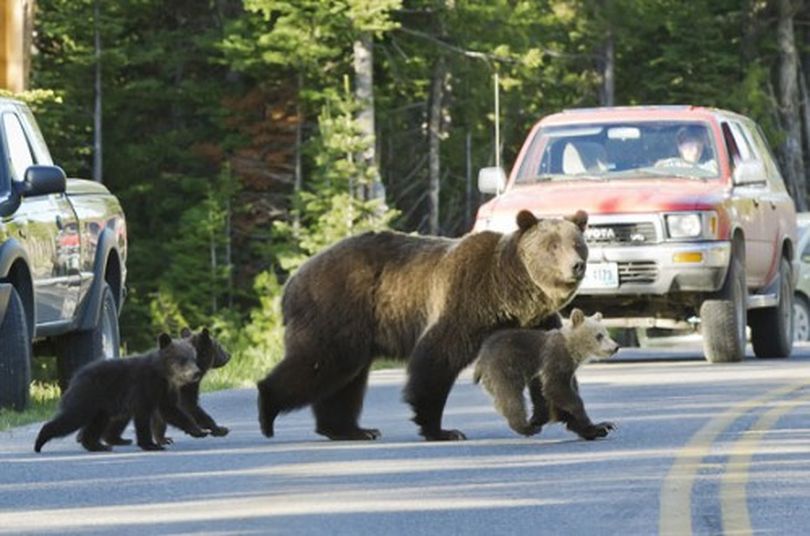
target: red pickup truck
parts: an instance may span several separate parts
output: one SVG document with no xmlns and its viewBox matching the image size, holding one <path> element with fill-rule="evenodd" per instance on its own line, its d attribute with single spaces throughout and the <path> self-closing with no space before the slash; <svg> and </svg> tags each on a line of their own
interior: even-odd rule
<svg viewBox="0 0 810 536">
<path fill-rule="evenodd" d="M 698 325 L 703 335 L 705 356 L 711 362 L 730 362 L 744 359 L 748 325 L 754 353 L 759 357 L 788 357 L 792 347 L 792 298 L 798 271 L 794 252 L 796 241 L 796 211 L 760 128 L 749 118 L 724 110 L 690 106 L 643 106 L 567 110 L 544 118 L 530 131 L 508 179 L 501 168 L 483 168 L 479 174 L 479 190 L 497 195 L 479 208 L 474 230 L 511 230 L 516 212 L 527 207 L 540 216 L 560 216 L 581 208 L 589 212 L 587 275 L 572 305 L 603 313 L 608 324 L 615 327 L 687 328 Z"/>
</svg>

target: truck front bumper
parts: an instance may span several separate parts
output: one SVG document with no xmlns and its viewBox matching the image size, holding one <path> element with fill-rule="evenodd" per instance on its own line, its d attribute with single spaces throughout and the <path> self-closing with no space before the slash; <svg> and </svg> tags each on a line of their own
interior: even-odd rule
<svg viewBox="0 0 810 536">
<path fill-rule="evenodd" d="M 664 295 L 674 292 L 713 292 L 719 290 L 724 282 L 731 255 L 731 243 L 727 241 L 706 241 L 702 242 L 667 242 L 646 246 L 607 246 L 589 245 L 588 271 L 615 263 L 618 274 L 618 286 L 612 281 L 600 282 L 587 277 L 578 291 L 579 295 L 605 296 L 612 295 Z"/>
</svg>

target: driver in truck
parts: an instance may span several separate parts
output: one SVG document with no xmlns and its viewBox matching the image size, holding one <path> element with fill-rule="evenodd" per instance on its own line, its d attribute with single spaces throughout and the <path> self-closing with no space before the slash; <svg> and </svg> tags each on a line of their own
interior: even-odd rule
<svg viewBox="0 0 810 536">
<path fill-rule="evenodd" d="M 707 148 L 705 128 L 701 126 L 693 125 L 689 125 L 680 128 L 676 133 L 675 140 L 677 144 L 678 156 L 661 160 L 655 163 L 656 167 L 695 167 L 717 173 L 717 166 L 711 148 Z"/>
</svg>

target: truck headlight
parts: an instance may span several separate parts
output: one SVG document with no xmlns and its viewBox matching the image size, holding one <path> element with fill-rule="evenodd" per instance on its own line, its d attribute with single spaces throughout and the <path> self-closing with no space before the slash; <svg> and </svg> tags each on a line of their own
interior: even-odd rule
<svg viewBox="0 0 810 536">
<path fill-rule="evenodd" d="M 708 212 L 686 212 L 682 214 L 667 214 L 665 218 L 667 226 L 667 235 L 671 238 L 717 238 L 717 214 L 713 210 Z"/>
<path fill-rule="evenodd" d="M 666 224 L 669 238 L 697 238 L 701 236 L 703 231 L 702 220 L 701 214 L 693 213 L 686 214 L 671 214 L 666 216 Z"/>
</svg>

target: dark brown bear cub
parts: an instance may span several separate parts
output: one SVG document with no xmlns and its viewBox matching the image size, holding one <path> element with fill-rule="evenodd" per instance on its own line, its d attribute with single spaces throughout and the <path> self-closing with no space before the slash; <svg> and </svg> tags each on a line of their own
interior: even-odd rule
<svg viewBox="0 0 810 536">
<path fill-rule="evenodd" d="M 608 336 L 599 313 L 587 318 L 580 309 L 573 309 L 569 325 L 550 331 L 515 329 L 498 331 L 486 340 L 479 355 L 474 374 L 474 382 L 481 382 L 494 399 L 496 409 L 506 418 L 509 426 L 518 433 L 529 436 L 538 433 L 544 424 L 550 421 L 564 422 L 570 430 L 589 440 L 605 436 L 614 426 L 611 422 L 591 423 L 578 392 L 575 374 L 578 367 L 591 358 L 605 358 L 614 354 L 620 346 Z M 528 387 L 534 407 L 534 415 L 528 422 L 523 391 Z"/>
<path fill-rule="evenodd" d="M 179 388 L 179 406 L 184 411 L 194 420 L 199 427 L 210 432 L 212 436 L 226 436 L 230 429 L 218 425 L 210 415 L 203 410 L 199 404 L 199 394 L 200 384 L 205 374 L 212 368 L 220 368 L 229 362 L 230 355 L 217 340 L 211 337 L 209 331 L 204 328 L 198 333 L 192 333 L 190 329 L 184 328 L 181 333 L 182 339 L 188 341 L 195 348 L 197 356 L 197 365 L 200 371 L 199 378 Z M 131 440 L 122 438 L 122 434 L 130 420 L 130 415 L 113 421 L 103 435 L 104 441 L 110 445 L 125 445 L 130 444 Z M 152 417 L 152 432 L 154 441 L 158 444 L 165 445 L 173 442 L 171 438 L 166 436 L 166 422 L 158 410 Z"/>
<path fill-rule="evenodd" d="M 36 440 L 34 450 L 39 453 L 43 445 L 54 437 L 62 437 L 81 429 L 81 443 L 88 451 L 108 451 L 110 447 L 101 443 L 100 439 L 112 419 L 125 415 L 134 416 L 138 445 L 144 450 L 160 450 L 164 448 L 153 441 L 150 423 L 153 414 L 158 408 L 167 421 L 195 437 L 202 437 L 206 435 L 183 410 L 178 407 L 178 389 L 183 385 L 196 380 L 199 376 L 194 347 L 186 340 L 173 340 L 165 333 L 158 337 L 159 349 L 138 356 L 94 362 L 80 369 L 71 381 L 60 402 L 60 408 L 56 416 L 42 427 Z"/>
<path fill-rule="evenodd" d="M 258 402 L 261 430 L 268 438 L 274 434 L 274 421 L 279 414 L 311 404 L 316 421 L 316 432 L 332 439 L 362 440 L 378 438 L 379 430 L 362 428 L 358 425 L 372 360 L 385 356 L 408 359 L 408 379 L 404 392 L 422 436 L 429 440 L 456 440 L 466 438 L 460 431 L 441 429 L 442 416 L 446 400 L 459 372 L 473 362 L 485 338 L 497 329 L 536 326 L 570 301 L 584 276 L 588 250 L 582 234 L 587 222 L 587 214 L 581 211 L 567 219 L 538 219 L 525 209 L 517 215 L 517 230 L 508 234 L 485 231 L 454 239 L 408 235 L 394 232 L 372 232 L 344 239 L 309 259 L 286 283 L 281 305 L 285 324 L 285 357 L 258 385 Z"/>
</svg>

